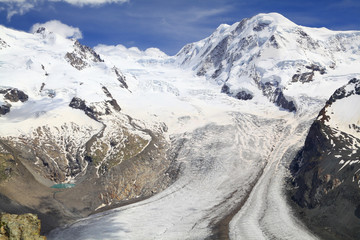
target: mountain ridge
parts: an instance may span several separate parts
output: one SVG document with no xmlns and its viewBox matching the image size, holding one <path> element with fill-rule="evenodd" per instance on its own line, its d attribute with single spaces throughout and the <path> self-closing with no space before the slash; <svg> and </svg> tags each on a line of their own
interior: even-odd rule
<svg viewBox="0 0 360 240">
<path fill-rule="evenodd" d="M 216 228 L 222 219 L 227 219 L 226 226 L 220 230 L 229 232 L 223 236 L 268 236 L 282 236 L 283 228 L 289 230 L 289 235 L 296 239 L 303 235 L 316 238 L 294 218 L 284 201 L 283 182 L 291 161 L 306 141 L 306 136 L 314 120 L 335 90 L 360 76 L 360 31 L 336 32 L 299 26 L 279 14 L 273 13 L 258 15 L 231 25 L 220 25 L 210 37 L 187 45 L 174 56 L 168 56 L 156 49 L 141 51 L 135 48 L 99 45 L 92 49 L 75 40 L 67 39 L 43 29 L 31 34 L 0 27 L 0 38 L 0 74 L 0 163 L 0 193 L 27 209 L 36 210 L 49 224 L 46 231 L 87 216 L 92 213 L 139 200 L 144 201 L 84 219 L 65 228 L 54 231 L 49 238 L 73 239 L 75 233 L 80 237 L 134 238 L 157 237 L 207 238 L 225 233 Z M 273 211 L 267 206 L 273 206 L 281 213 L 276 219 L 282 223 L 275 227 L 268 219 L 274 219 Z M 57 190 L 50 187 L 56 183 L 74 184 L 73 188 Z M 243 227 L 250 213 L 253 232 Z M 33 189 L 25 198 L 15 189 Z M 139 223 L 144 231 L 132 231 Z M 101 229 L 115 231 L 111 236 Z M 335 125 L 344 120 L 334 117 Z M 343 162 L 354 167 L 358 163 Z M 258 204 L 259 208 L 253 208 L 252 202 Z M 174 209 L 174 204 L 182 210 Z M 153 215 L 159 217 L 148 220 Z"/>
<path fill-rule="evenodd" d="M 187 45 L 176 55 L 178 64 L 185 67 L 190 66 L 199 75 L 203 75 L 221 85 L 224 93 L 237 98 L 247 100 L 259 94 L 267 96 L 269 100 L 279 106 L 292 111 L 296 111 L 296 97 L 294 93 L 286 90 L 297 82 L 306 83 L 327 74 L 327 72 L 340 66 L 342 61 L 352 61 L 351 58 L 357 59 L 359 50 L 350 45 L 346 46 L 352 39 L 359 43 L 360 32 L 353 31 L 343 32 L 334 32 L 327 29 L 318 29 L 298 26 L 281 15 L 273 13 L 271 14 L 259 14 L 249 19 L 245 19 L 232 25 L 221 25 L 209 38 Z M 347 59 L 341 54 L 346 51 Z M 339 52 L 338 56 L 334 55 Z"/>
</svg>

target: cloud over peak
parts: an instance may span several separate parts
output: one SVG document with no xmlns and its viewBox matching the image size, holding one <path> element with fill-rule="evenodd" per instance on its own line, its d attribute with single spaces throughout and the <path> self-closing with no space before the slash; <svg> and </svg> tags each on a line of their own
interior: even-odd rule
<svg viewBox="0 0 360 240">
<path fill-rule="evenodd" d="M 13 16 L 17 14 L 22 15 L 28 12 L 32 9 L 40 7 L 40 6 L 46 2 L 50 3 L 59 2 L 65 2 L 72 5 L 80 7 L 88 5 L 89 6 L 96 6 L 104 4 L 114 3 L 121 4 L 127 2 L 129 2 L 129 0 L 0 0 L 0 11 L 7 11 L 7 20 L 10 21 Z"/>
<path fill-rule="evenodd" d="M 71 38 L 80 39 L 82 38 L 82 34 L 79 28 L 70 26 L 63 23 L 57 20 L 53 20 L 43 23 L 37 23 L 32 26 L 30 30 L 30 32 L 34 33 L 35 32 L 41 27 L 43 27 L 47 29 L 48 31 L 56 33 L 66 38 Z"/>
<path fill-rule="evenodd" d="M 100 5 L 110 3 L 124 3 L 130 1 L 128 0 L 48 0 L 51 2 L 57 2 L 61 1 L 66 2 L 70 4 L 78 6 L 91 5 Z"/>
</svg>

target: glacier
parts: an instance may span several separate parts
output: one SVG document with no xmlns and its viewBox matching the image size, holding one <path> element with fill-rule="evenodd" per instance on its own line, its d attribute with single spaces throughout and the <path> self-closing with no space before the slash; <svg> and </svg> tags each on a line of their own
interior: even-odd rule
<svg viewBox="0 0 360 240">
<path fill-rule="evenodd" d="M 54 135 L 58 134 L 55 129 L 70 123 L 83 127 L 72 136 L 77 145 L 84 145 L 84 139 L 102 133 L 106 139 L 113 139 L 118 129 L 114 123 L 123 125 L 142 140 L 150 142 L 152 137 L 143 130 L 154 130 L 166 125 L 166 131 L 161 133 L 169 144 L 178 172 L 176 179 L 172 184 L 151 197 L 132 204 L 94 214 L 51 231 L 47 239 L 319 239 L 296 216 L 287 201 L 285 179 L 289 177 L 289 165 L 304 144 L 309 128 L 332 93 L 351 79 L 360 77 L 360 32 L 353 31 L 341 32 L 299 26 L 276 13 L 258 15 L 231 25 L 221 25 L 209 38 L 187 45 L 175 56 L 168 56 L 157 49 L 140 50 L 119 45 L 115 46 L 97 45 L 94 50 L 100 60 L 93 61 L 94 53 L 88 51 L 82 56 L 74 46 L 74 41 L 42 30 L 34 35 L 0 27 L 0 40 L 6 43 L 0 50 L 0 69 L 1 86 L 22 89 L 28 93 L 29 101 L 25 103 L 11 103 L 11 112 L 0 117 L 0 137 L 32 136 L 36 127 L 48 126 Z M 122 109 L 119 114 L 110 107 L 113 113 L 91 119 L 78 109 L 69 108 L 68 104 L 74 96 L 78 96 L 100 113 L 104 112 L 109 96 L 101 90 L 105 86 Z M 83 58 L 81 65 L 68 64 L 73 60 L 64 58 L 66 52 L 74 53 L 72 59 Z M 350 106 L 356 110 L 350 118 L 359 120 L 359 107 L 354 104 Z M 252 95 L 252 99 L 241 99 L 241 92 Z M 76 182 L 78 175 L 65 178 L 69 182 Z M 291 101 L 296 111 L 285 109 Z M 339 111 L 347 111 L 341 106 L 333 106 Z M 84 175 L 87 165 L 80 165 Z M 119 71 L 119 75 L 114 73 L 114 65 Z M 127 115 L 137 123 L 127 121 Z M 119 76 L 127 83 L 119 83 Z M 57 93 L 52 99 L 49 93 Z M 0 99 L 1 106 L 6 99 Z"/>
</svg>

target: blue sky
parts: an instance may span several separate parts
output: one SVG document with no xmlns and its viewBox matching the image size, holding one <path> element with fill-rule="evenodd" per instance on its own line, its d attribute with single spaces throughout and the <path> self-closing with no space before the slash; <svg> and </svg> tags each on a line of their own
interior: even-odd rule
<svg viewBox="0 0 360 240">
<path fill-rule="evenodd" d="M 29 31 L 34 24 L 47 22 L 51 20 L 57 20 L 63 23 L 80 29 L 83 38 L 79 42 L 92 47 L 99 44 L 114 45 L 120 44 L 130 47 L 135 46 L 143 50 L 150 47 L 156 47 L 170 55 L 176 54 L 185 44 L 203 39 L 208 36 L 222 23 L 232 24 L 244 18 L 250 17 L 259 13 L 278 12 L 298 24 L 313 27 L 325 27 L 336 30 L 360 30 L 360 0 L 254 0 L 247 1 L 243 0 L 28 0 L 0 0 L 0 24 L 20 30 Z"/>
</svg>

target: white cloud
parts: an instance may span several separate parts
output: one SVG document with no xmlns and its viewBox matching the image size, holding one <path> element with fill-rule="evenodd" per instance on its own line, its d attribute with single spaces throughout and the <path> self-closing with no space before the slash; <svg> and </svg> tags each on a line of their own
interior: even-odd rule
<svg viewBox="0 0 360 240">
<path fill-rule="evenodd" d="M 159 49 L 157 48 L 149 48 L 144 51 L 143 51 L 136 47 L 132 47 L 128 48 L 120 44 L 115 46 L 111 45 L 105 45 L 101 44 L 94 47 L 94 48 L 96 52 L 102 55 L 109 56 L 115 58 L 126 59 L 130 57 L 131 58 L 138 58 L 146 56 L 152 58 L 159 58 L 159 59 L 167 57 L 167 55 Z"/>
<path fill-rule="evenodd" d="M 0 8 L 0 10 L 4 10 L 7 11 L 7 20 L 10 21 L 11 17 L 17 14 L 23 15 L 23 14 L 27 12 L 31 9 L 35 7 L 34 2 L 37 2 L 37 0 L 32 1 L 20 0 L 0 0 L 0 3 L 2 3 L 6 6 Z"/>
<path fill-rule="evenodd" d="M 100 5 L 110 3 L 120 3 L 118 4 L 124 3 L 130 1 L 128 0 L 48 0 L 52 2 L 57 2 L 61 1 L 66 2 L 70 4 L 78 6 L 91 5 Z"/>
<path fill-rule="evenodd" d="M 63 23 L 57 20 L 52 20 L 45 23 L 37 23 L 32 26 L 30 30 L 32 33 L 36 32 L 39 28 L 40 27 L 45 27 L 48 31 L 57 33 L 58 34 L 66 38 L 71 38 L 80 39 L 82 38 L 82 34 L 79 28 L 70 26 Z"/>
<path fill-rule="evenodd" d="M 72 5 L 80 7 L 87 5 L 92 6 L 98 6 L 103 4 L 114 3 L 121 4 L 127 2 L 129 2 L 129 0 L 0 0 L 0 4 L 5 5 L 3 6 L 0 5 L 0 11 L 6 10 L 7 12 L 7 20 L 10 21 L 12 17 L 13 16 L 17 14 L 22 15 L 26 13 L 32 9 L 40 6 L 45 2 L 65 2 Z"/>
</svg>

